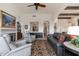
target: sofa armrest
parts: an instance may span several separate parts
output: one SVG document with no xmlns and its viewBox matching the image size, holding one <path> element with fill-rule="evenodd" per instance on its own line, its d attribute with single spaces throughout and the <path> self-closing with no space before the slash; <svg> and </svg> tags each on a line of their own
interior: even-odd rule
<svg viewBox="0 0 79 59">
<path fill-rule="evenodd" d="M 33 44 L 27 44 L 23 46 L 22 46 L 10 51 L 10 52 L 5 55 L 7 56 L 24 56 L 31 55 L 31 45 Z"/>
<path fill-rule="evenodd" d="M 58 43 L 57 42 L 56 48 L 56 52 L 57 56 L 62 56 L 63 47 L 62 44 Z"/>
<path fill-rule="evenodd" d="M 62 44 L 58 42 L 58 40 L 54 37 L 52 36 L 54 35 L 48 35 L 47 39 L 48 41 L 52 46 L 55 51 L 57 56 L 61 56 L 62 54 L 63 49 Z"/>
</svg>

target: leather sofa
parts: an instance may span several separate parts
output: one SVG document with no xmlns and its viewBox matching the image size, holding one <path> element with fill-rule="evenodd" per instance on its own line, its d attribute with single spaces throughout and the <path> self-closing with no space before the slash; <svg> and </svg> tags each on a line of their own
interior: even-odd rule
<svg viewBox="0 0 79 59">
<path fill-rule="evenodd" d="M 59 40 L 60 33 L 56 33 L 52 34 L 49 34 L 47 38 L 48 41 L 54 49 L 57 56 L 62 56 L 63 55 L 62 51 L 63 53 L 63 46 L 60 42 L 59 44 L 58 38 Z"/>
</svg>

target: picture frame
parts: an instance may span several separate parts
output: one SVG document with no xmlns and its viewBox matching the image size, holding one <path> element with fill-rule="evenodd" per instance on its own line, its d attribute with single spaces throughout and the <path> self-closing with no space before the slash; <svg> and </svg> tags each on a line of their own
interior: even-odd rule
<svg viewBox="0 0 79 59">
<path fill-rule="evenodd" d="M 0 19 L 1 23 L 1 27 L 4 28 L 15 28 L 16 26 L 16 18 L 14 16 L 7 13 L 3 11 L 1 11 L 1 21 Z"/>
<path fill-rule="evenodd" d="M 28 29 L 28 25 L 25 25 L 25 29 Z"/>
<path fill-rule="evenodd" d="M 39 28 L 39 22 L 37 21 L 33 22 L 30 22 L 30 31 L 37 32 L 38 32 Z"/>
</svg>

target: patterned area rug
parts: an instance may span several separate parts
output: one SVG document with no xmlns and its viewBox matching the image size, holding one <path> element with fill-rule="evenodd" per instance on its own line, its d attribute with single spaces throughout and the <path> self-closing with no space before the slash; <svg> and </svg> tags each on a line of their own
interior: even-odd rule
<svg viewBox="0 0 79 59">
<path fill-rule="evenodd" d="M 47 40 L 38 40 L 34 42 L 33 41 L 32 48 L 32 56 L 56 56 L 56 55 L 53 49 L 49 43 L 48 44 Z"/>
</svg>

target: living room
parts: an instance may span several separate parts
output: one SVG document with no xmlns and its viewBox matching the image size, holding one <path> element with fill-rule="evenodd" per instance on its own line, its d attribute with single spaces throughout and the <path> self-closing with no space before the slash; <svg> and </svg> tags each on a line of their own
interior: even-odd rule
<svg viewBox="0 0 79 59">
<path fill-rule="evenodd" d="M 74 45 L 74 47 L 75 49 L 70 49 L 73 47 L 68 46 L 68 49 L 67 47 L 66 49 L 67 46 L 63 44 L 66 43 L 69 45 L 71 43 L 65 42 L 58 42 L 61 41 L 63 40 L 58 40 L 56 39 L 60 39 L 64 36 L 67 36 L 62 33 L 64 33 L 69 35 L 69 34 L 73 36 L 71 37 L 76 37 L 78 35 L 79 30 L 75 30 L 78 29 L 79 21 L 79 12 L 78 14 L 79 10 L 79 4 L 77 3 L 72 3 L 74 4 L 70 3 L 1 3 L 0 6 L 0 42 L 3 42 L 1 43 L 0 44 L 0 55 L 3 56 L 66 56 L 79 55 L 79 51 L 78 53 L 79 48 Z M 76 35 L 75 32 L 73 33 L 70 32 L 74 32 L 72 30 L 76 31 L 77 31 Z M 66 46 L 66 47 L 63 47 L 63 45 Z M 72 39 L 71 42 L 73 42 Z M 78 50 L 75 50 L 76 48 Z M 69 29 L 73 29 L 71 30 Z M 6 44 L 5 42 L 6 40 Z M 3 46 L 4 44 L 4 48 Z M 61 37 L 58 37 L 59 36 Z M 77 42 L 78 44 L 78 41 Z M 72 52 L 73 51 L 75 52 Z"/>
</svg>

